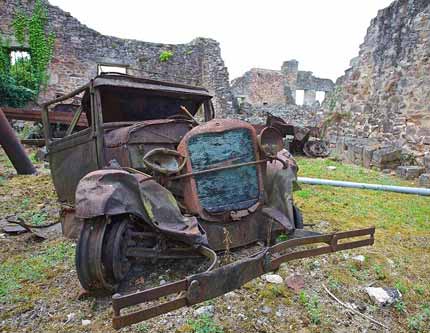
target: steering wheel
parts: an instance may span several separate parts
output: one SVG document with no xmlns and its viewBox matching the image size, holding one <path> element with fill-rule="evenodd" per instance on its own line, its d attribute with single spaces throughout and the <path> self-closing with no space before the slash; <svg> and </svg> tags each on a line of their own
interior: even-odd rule
<svg viewBox="0 0 430 333">
<path fill-rule="evenodd" d="M 182 170 L 186 163 L 187 159 L 175 150 L 164 148 L 155 148 L 150 151 L 144 155 L 143 159 L 143 163 L 149 168 L 157 173 L 165 175 L 169 175 L 173 174 L 178 173 Z"/>
</svg>

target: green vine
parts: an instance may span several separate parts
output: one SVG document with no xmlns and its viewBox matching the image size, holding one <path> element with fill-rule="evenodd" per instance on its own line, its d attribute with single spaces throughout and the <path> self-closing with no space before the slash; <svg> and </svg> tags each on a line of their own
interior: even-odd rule
<svg viewBox="0 0 430 333">
<path fill-rule="evenodd" d="M 32 15 L 28 20 L 28 41 L 30 49 L 30 53 L 33 70 L 33 74 L 40 84 L 46 86 L 48 79 L 47 71 L 48 65 L 52 56 L 55 42 L 55 35 L 53 32 L 45 33 L 45 29 L 47 22 L 47 11 L 40 0 L 37 0 Z"/>
<path fill-rule="evenodd" d="M 15 16 L 13 21 L 12 24 L 17 41 L 22 45 L 25 43 L 26 37 L 26 32 L 28 24 L 28 20 L 27 16 L 23 13 L 22 12 L 18 12 Z"/>
<path fill-rule="evenodd" d="M 41 0 L 36 0 L 34 6 L 32 13 L 28 15 L 23 12 L 19 12 L 15 14 L 12 24 L 15 38 L 23 50 L 28 51 L 30 57 L 26 57 L 16 58 L 11 64 L 11 49 L 8 43 L 0 39 L 0 72 L 1 76 L 0 89 L 1 104 L 13 106 L 22 105 L 38 96 L 41 88 L 45 88 L 49 79 L 48 72 L 48 66 L 53 54 L 55 39 L 55 33 L 47 31 L 46 27 L 48 22 L 47 10 L 44 4 Z"/>
<path fill-rule="evenodd" d="M 0 37 L 0 72 L 1 74 L 5 74 L 9 73 L 10 67 L 10 58 L 8 50 L 9 48 L 9 44 L 8 42 L 3 40 L 1 36 Z"/>
</svg>

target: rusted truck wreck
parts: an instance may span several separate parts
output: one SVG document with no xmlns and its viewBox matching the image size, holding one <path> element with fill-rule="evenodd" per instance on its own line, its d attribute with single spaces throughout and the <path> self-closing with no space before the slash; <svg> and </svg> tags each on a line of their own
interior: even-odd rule
<svg viewBox="0 0 430 333">
<path fill-rule="evenodd" d="M 52 177 L 59 199 L 64 203 L 63 218 L 63 229 L 67 234 L 80 233 L 76 253 L 76 269 L 81 284 L 87 291 L 114 293 L 135 262 L 143 258 L 182 258 L 199 255 L 208 257 L 208 270 L 172 283 L 126 295 L 114 294 L 113 299 L 113 327 L 119 328 L 222 295 L 267 272 L 274 271 L 282 262 L 373 244 L 374 228 L 370 228 L 323 235 L 303 229 L 303 221 L 299 210 L 293 203 L 293 186 L 297 173 L 297 165 L 289 152 L 283 149 L 283 136 L 273 127 L 260 128 L 258 134 L 252 125 L 239 120 L 215 119 L 210 94 L 203 88 L 136 78 L 122 75 L 102 75 L 70 94 L 44 105 L 44 126 Z M 82 105 L 78 108 L 64 138 L 54 138 L 50 132 L 49 111 L 54 105 L 76 95 L 82 95 Z M 247 258 L 218 268 L 216 254 L 226 249 L 237 249 L 257 242 L 265 243 L 263 249 Z M 131 312 L 127 308 L 178 293 L 175 298 Z M 87 119 L 88 128 L 76 130 L 76 125 L 83 116 Z M 288 240 L 276 243 L 279 234 L 288 234 Z M 311 249 L 296 248 L 303 245 L 314 245 Z M 145 270 L 151 270 L 152 263 L 148 263 Z M 201 123 L 195 118 L 199 117 L 204 119 Z"/>
</svg>

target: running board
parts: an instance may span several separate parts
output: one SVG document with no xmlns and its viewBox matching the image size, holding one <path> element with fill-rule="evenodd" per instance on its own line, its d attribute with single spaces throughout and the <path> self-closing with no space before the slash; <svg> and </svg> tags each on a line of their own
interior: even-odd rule
<svg viewBox="0 0 430 333">
<path fill-rule="evenodd" d="M 184 279 L 158 287 L 125 295 L 116 294 L 112 296 L 113 318 L 112 323 L 114 328 L 117 329 L 137 323 L 183 307 L 197 304 L 222 295 L 239 288 L 248 282 L 264 274 L 277 269 L 282 263 L 290 261 L 364 246 L 373 245 L 375 227 L 323 235 L 317 235 L 291 239 L 266 248 L 262 251 L 252 256 L 230 264 L 188 277 Z M 121 314 L 121 310 L 147 302 L 152 302 L 176 293 L 180 293 L 179 297 L 172 300 L 137 311 Z M 320 243 L 327 244 L 316 248 L 294 251 L 295 247 Z M 341 239 L 362 237 L 358 240 L 345 242 L 340 242 Z"/>
</svg>

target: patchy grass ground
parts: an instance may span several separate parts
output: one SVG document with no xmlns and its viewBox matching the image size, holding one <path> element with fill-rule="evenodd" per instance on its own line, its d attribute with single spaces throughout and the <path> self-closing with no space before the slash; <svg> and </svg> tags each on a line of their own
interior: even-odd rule
<svg viewBox="0 0 430 333">
<path fill-rule="evenodd" d="M 283 285 L 270 284 L 259 278 L 249 283 L 241 289 L 206 303 L 215 307 L 214 316 L 193 317 L 194 308 L 185 308 L 123 330 L 121 332 L 193 332 L 197 333 L 262 332 L 381 332 L 380 327 L 361 317 L 353 316 L 332 300 L 323 288 L 322 284 L 343 301 L 359 305 L 366 314 L 388 326 L 390 332 L 430 332 L 430 199 L 416 196 L 322 186 L 302 186 L 295 198 L 308 224 L 315 224 L 314 230 L 330 231 L 351 229 L 375 225 L 377 229 L 375 246 L 284 264 L 277 273 L 285 278 L 293 273 L 304 275 L 305 288 L 297 295 Z M 12 236 L 0 234 L 0 332 L 114 332 L 110 325 L 111 312 L 109 298 L 78 300 L 79 286 L 74 268 L 74 243 L 61 238 L 41 243 L 30 235 Z M 0 152 L 0 220 L 9 215 L 18 215 L 31 223 L 46 223 L 58 219 L 58 206 L 50 178 L 42 164 L 37 165 L 42 174 L 35 176 L 16 176 L 4 153 Z M 378 172 L 325 160 L 314 160 L 299 158 L 300 175 L 304 176 L 399 185 L 413 185 Z M 402 301 L 389 308 L 379 308 L 370 301 L 362 288 L 369 285 L 395 287 L 403 293 Z M 363 263 L 351 258 L 358 254 L 366 256 Z M 87 327 L 82 325 L 82 319 L 91 321 Z M 327 170 L 328 165 L 337 167 L 335 171 Z M 164 279 L 170 279 L 167 270 Z"/>
</svg>

